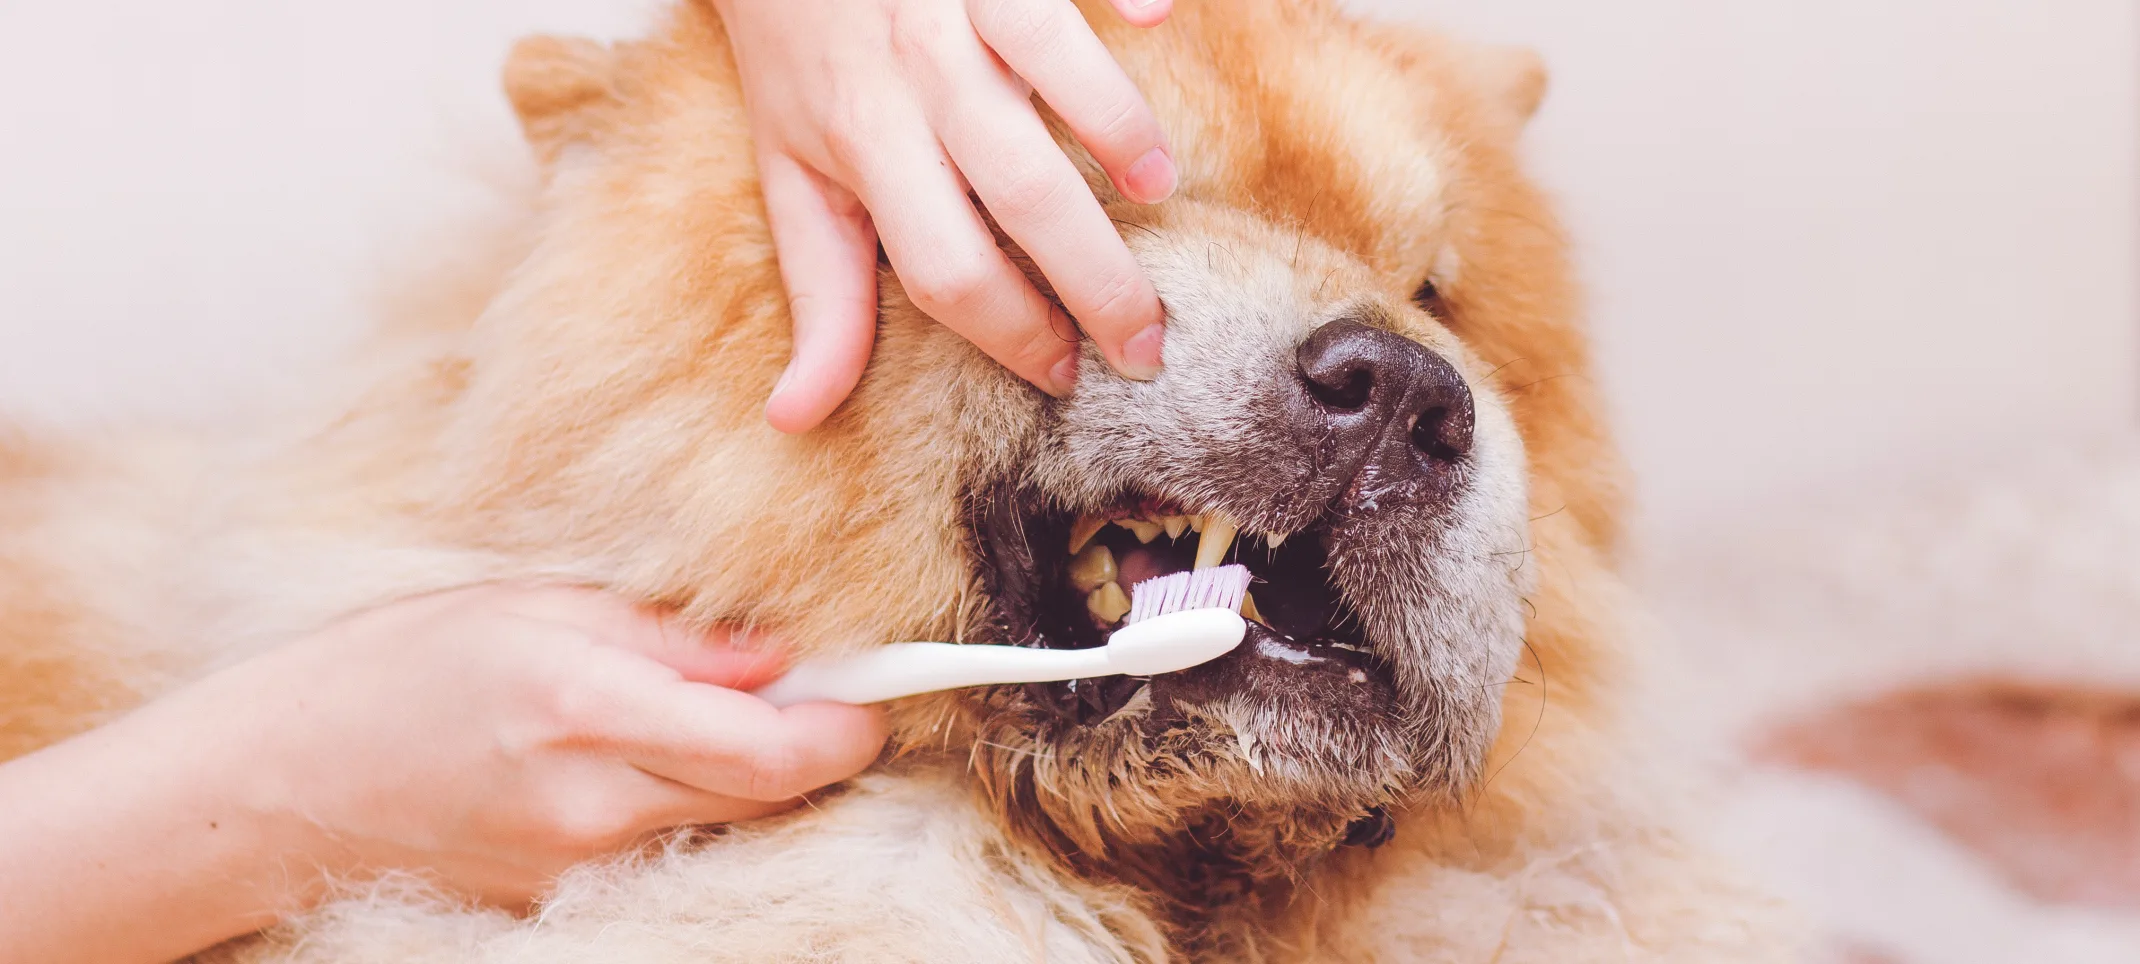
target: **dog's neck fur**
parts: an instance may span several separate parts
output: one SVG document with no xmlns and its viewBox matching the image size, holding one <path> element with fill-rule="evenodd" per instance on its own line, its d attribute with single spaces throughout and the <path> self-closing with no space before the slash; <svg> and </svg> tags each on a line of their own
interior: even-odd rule
<svg viewBox="0 0 2140 964">
<path fill-rule="evenodd" d="M 1360 818 L 1304 808 L 1276 809 L 1217 800 L 1198 806 L 1159 829 L 1141 831 L 1105 830 L 1094 839 L 1091 825 L 1073 826 L 1041 801 L 1043 790 L 1031 768 L 1015 767 L 1006 779 L 980 781 L 982 803 L 999 814 L 1003 822 L 1033 852 L 1065 874 L 1096 883 L 1128 886 L 1144 896 L 1152 913 L 1170 933 L 1175 949 L 1190 960 L 1231 959 L 1234 949 L 1256 942 L 1317 864 L 1359 838 L 1352 832 Z M 1378 845 L 1387 837 L 1377 834 L 1368 843 Z M 1368 820 L 1381 820 L 1379 809 Z"/>
</svg>

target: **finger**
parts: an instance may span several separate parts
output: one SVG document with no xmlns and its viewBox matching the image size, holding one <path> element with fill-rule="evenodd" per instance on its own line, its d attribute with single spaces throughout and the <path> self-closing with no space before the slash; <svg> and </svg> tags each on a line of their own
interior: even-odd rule
<svg viewBox="0 0 2140 964">
<path fill-rule="evenodd" d="M 1124 20 L 1136 26 L 1146 28 L 1155 26 L 1167 19 L 1171 12 L 1172 0 L 1110 0 L 1111 5 Z"/>
<path fill-rule="evenodd" d="M 658 616 L 643 612 L 627 625 L 620 625 L 601 636 L 606 643 L 641 654 L 675 671 L 685 681 L 747 692 L 766 685 L 786 671 L 787 662 L 782 654 L 787 648 L 770 637 L 747 633 L 728 627 L 717 627 L 701 633 L 672 616 Z"/>
<path fill-rule="evenodd" d="M 709 792 L 646 770 L 632 769 L 622 773 L 602 772 L 598 790 L 551 817 L 557 822 L 548 833 L 584 859 L 617 852 L 656 835 L 685 825 L 726 823 L 758 818 L 787 810 L 800 803 L 800 799 L 769 801 L 748 800 Z"/>
<path fill-rule="evenodd" d="M 714 687 L 678 684 L 648 695 L 640 722 L 619 733 L 627 758 L 641 769 L 717 795 L 755 801 L 782 801 L 854 776 L 876 759 L 887 735 L 883 713 L 877 709 L 816 702 L 779 710 L 749 694 Z"/>
<path fill-rule="evenodd" d="M 1156 116 L 1143 96 L 1072 3 L 1025 0 L 969 0 L 975 29 L 991 50 L 1051 106 L 1104 169 L 1122 195 L 1140 203 L 1156 203 L 1171 195 L 1178 176 Z M 1117 9 L 1127 17 L 1152 9 L 1136 7 L 1128 0 L 1116 0 Z"/>
<path fill-rule="evenodd" d="M 760 177 L 781 276 L 788 293 L 793 333 L 793 354 L 768 402 L 765 416 L 777 430 L 801 433 L 821 423 L 850 394 L 864 372 L 875 338 L 877 305 L 876 234 L 867 211 L 852 194 L 784 154 L 769 153 L 760 160 Z"/>
<path fill-rule="evenodd" d="M 1153 287 L 1081 177 L 1028 104 L 1003 77 L 966 85 L 940 120 L 945 145 L 999 225 L 1028 253 L 1054 287 L 1058 297 L 1118 372 L 1141 381 L 1155 377 L 1160 371 L 1164 313 Z"/>
<path fill-rule="evenodd" d="M 708 792 L 657 774 L 644 773 L 649 784 L 644 803 L 635 811 L 643 816 L 641 833 L 659 832 L 687 825 L 721 824 L 758 818 L 786 811 L 800 804 L 800 796 L 771 801 L 752 800 Z"/>
<path fill-rule="evenodd" d="M 641 655 L 675 671 L 685 680 L 733 689 L 752 690 L 775 679 L 785 670 L 784 647 L 774 639 L 720 626 L 705 632 L 696 631 L 674 617 L 637 604 L 617 594 L 590 589 L 565 587 L 545 587 L 520 591 L 511 604 L 512 611 L 540 622 L 570 627 L 607 645 Z"/>
<path fill-rule="evenodd" d="M 872 213 L 887 254 L 910 299 L 927 314 L 970 341 L 1009 370 L 1053 395 L 1066 395 L 1075 383 L 1077 335 L 1075 327 L 1012 265 L 959 187 L 958 179 L 937 144 L 919 139 L 887 143 L 858 174 L 862 195 Z"/>
</svg>

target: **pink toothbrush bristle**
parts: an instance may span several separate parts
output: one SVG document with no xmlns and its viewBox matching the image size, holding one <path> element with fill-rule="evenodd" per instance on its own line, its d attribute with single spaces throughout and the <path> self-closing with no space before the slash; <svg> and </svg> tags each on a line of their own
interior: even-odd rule
<svg viewBox="0 0 2140 964">
<path fill-rule="evenodd" d="M 1146 580 L 1133 586 L 1131 610 L 1122 622 L 1127 625 L 1158 616 L 1193 609 L 1220 608 L 1238 611 L 1245 600 L 1252 576 L 1244 565 L 1225 565 L 1202 570 L 1175 573 Z"/>
</svg>

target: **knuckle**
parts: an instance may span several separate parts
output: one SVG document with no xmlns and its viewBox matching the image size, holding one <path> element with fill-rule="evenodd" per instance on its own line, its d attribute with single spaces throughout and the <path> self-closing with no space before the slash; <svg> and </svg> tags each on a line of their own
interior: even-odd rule
<svg viewBox="0 0 2140 964">
<path fill-rule="evenodd" d="M 541 724 L 552 746 L 582 747 L 600 744 L 606 731 L 605 722 L 613 717 L 614 702 L 607 690 L 590 674 L 566 671 L 549 673 L 538 702 Z"/>
<path fill-rule="evenodd" d="M 1055 14 L 1065 9 L 1056 5 L 1004 0 L 976 0 L 973 11 L 976 24 L 983 24 L 991 47 L 1007 59 L 1042 54 L 1055 48 L 1061 36 L 1061 25 Z"/>
<path fill-rule="evenodd" d="M 1017 170 L 1008 172 L 988 205 L 1000 222 L 1028 223 L 1053 221 L 1059 217 L 1073 197 L 1066 188 L 1067 179 L 1053 176 L 1043 170 Z"/>
<path fill-rule="evenodd" d="M 544 819 L 548 837 L 564 849 L 583 852 L 605 851 L 636 834 L 630 809 L 599 794 L 566 795 L 553 801 Z"/>
<path fill-rule="evenodd" d="M 952 311 L 977 303 L 988 289 L 992 279 L 992 267 L 984 256 L 977 254 L 951 258 L 917 272 L 915 277 L 907 282 L 908 294 L 915 304 L 933 316 L 943 312 Z"/>
<path fill-rule="evenodd" d="M 746 779 L 745 796 L 753 800 L 772 801 L 795 796 L 810 788 L 804 786 L 803 759 L 791 745 L 781 743 L 761 751 L 751 759 Z"/>
<path fill-rule="evenodd" d="M 1135 310 L 1143 300 L 1145 287 L 1137 277 L 1119 272 L 1109 272 L 1095 281 L 1087 293 L 1089 305 L 1086 313 L 1095 318 L 1112 323 Z"/>
<path fill-rule="evenodd" d="M 934 54 L 949 34 L 949 23 L 936 5 L 895 3 L 888 6 L 889 46 L 895 58 L 904 63 L 925 63 L 934 59 Z"/>
<path fill-rule="evenodd" d="M 1098 111 L 1093 120 L 1094 137 L 1126 154 L 1158 145 L 1156 123 L 1137 94 L 1133 91 L 1115 92 Z"/>
<path fill-rule="evenodd" d="M 835 95 L 828 106 L 823 136 L 826 153 L 833 162 L 845 169 L 851 170 L 859 166 L 872 155 L 870 144 L 882 142 L 874 133 L 876 111 L 865 96 L 851 91 Z"/>
</svg>

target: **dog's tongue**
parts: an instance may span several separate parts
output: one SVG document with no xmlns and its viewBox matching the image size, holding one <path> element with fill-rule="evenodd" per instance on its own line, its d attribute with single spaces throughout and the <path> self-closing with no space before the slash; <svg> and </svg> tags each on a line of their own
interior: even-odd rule
<svg viewBox="0 0 2140 964">
<path fill-rule="evenodd" d="M 1119 581 L 1124 587 L 1133 587 L 1146 580 L 1184 570 L 1188 567 L 1166 557 L 1170 554 L 1148 548 L 1138 548 L 1127 551 L 1117 558 Z"/>
</svg>

